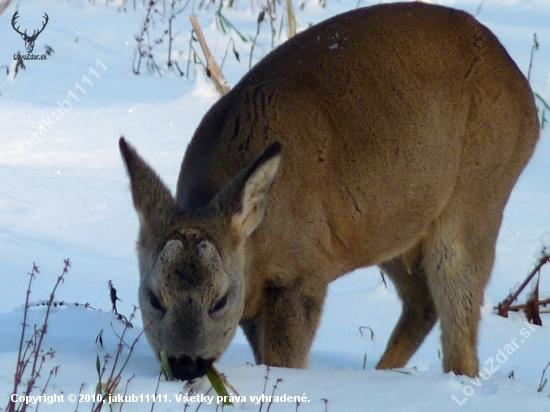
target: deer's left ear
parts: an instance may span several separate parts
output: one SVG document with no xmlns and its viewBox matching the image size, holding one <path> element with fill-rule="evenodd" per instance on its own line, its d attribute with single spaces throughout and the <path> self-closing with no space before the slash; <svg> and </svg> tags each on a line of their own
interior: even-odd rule
<svg viewBox="0 0 550 412">
<path fill-rule="evenodd" d="M 263 219 L 270 189 L 278 172 L 282 148 L 277 141 L 270 146 L 256 159 L 228 182 L 213 200 L 214 210 L 221 210 L 228 217 L 231 228 L 243 239 L 250 235 L 257 227 Z"/>
</svg>

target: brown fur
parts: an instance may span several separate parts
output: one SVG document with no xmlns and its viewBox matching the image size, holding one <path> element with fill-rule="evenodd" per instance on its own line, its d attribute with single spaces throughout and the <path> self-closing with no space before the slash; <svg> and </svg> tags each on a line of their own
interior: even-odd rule
<svg viewBox="0 0 550 412">
<path fill-rule="evenodd" d="M 444 370 L 474 376 L 478 373 L 477 336 L 483 293 L 492 271 L 496 241 L 504 208 L 516 180 L 533 153 L 540 132 L 533 96 L 527 81 L 494 35 L 470 15 L 453 9 L 419 3 L 398 3 L 355 10 L 332 18 L 297 35 L 266 57 L 205 115 L 188 148 L 182 165 L 175 199 L 135 151 L 121 139 L 121 147 L 130 174 L 135 205 L 140 216 L 141 232 L 138 248 L 141 275 L 140 302 L 148 328 L 148 338 L 157 353 L 164 349 L 171 357 L 216 360 L 228 346 L 238 323 L 243 327 L 258 363 L 299 368 L 305 368 L 329 282 L 357 268 L 379 264 L 392 280 L 403 303 L 403 313 L 376 368 L 404 367 L 436 322 L 441 319 Z M 150 309 L 151 294 L 159 300 L 160 313 Z M 158 264 L 162 252 L 167 265 Z M 229 289 L 226 305 L 221 299 Z"/>
</svg>

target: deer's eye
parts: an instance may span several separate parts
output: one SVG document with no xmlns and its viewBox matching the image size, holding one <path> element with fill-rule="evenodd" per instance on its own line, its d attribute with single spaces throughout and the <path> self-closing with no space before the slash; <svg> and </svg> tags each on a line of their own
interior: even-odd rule
<svg viewBox="0 0 550 412">
<path fill-rule="evenodd" d="M 149 293 L 149 302 L 154 309 L 164 312 L 165 310 L 159 298 L 151 291 Z"/>
<path fill-rule="evenodd" d="M 227 293 L 211 307 L 210 312 L 211 314 L 216 312 L 219 311 L 225 307 L 228 299 L 228 297 Z"/>
</svg>

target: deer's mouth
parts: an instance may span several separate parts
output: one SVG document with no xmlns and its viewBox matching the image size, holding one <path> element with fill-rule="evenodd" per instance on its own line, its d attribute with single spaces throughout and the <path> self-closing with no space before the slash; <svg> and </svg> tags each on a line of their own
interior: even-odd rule
<svg viewBox="0 0 550 412">
<path fill-rule="evenodd" d="M 173 376 L 177 379 L 185 381 L 191 381 L 197 378 L 204 376 L 213 365 L 214 359 L 204 359 L 200 357 L 194 359 L 189 356 L 185 355 L 184 356 L 174 357 L 168 357 L 168 362 Z"/>
</svg>

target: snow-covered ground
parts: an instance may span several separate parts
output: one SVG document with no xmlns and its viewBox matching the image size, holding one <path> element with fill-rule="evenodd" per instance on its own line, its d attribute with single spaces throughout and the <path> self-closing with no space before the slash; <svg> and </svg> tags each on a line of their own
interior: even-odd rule
<svg viewBox="0 0 550 412">
<path fill-rule="evenodd" d="M 187 70 L 190 30 L 187 15 L 194 10 L 218 61 L 222 60 L 231 37 L 241 58 L 237 62 L 230 45 L 223 70 L 232 85 L 248 70 L 251 42 L 243 42 L 231 29 L 226 35 L 215 25 L 215 4 L 201 10 L 193 0 L 174 22 L 178 33 L 172 55 L 186 75 L 181 78 L 168 71 L 161 78 L 142 65 L 139 77 L 132 73 L 133 57 L 145 10 L 140 0 L 136 10 L 130 0 L 122 10 L 119 2 L 40 0 L 25 2 L 14 1 L 0 17 L 0 66 L 10 66 L 10 75 L 0 68 L 0 405 L 4 407 L 12 390 L 18 340 L 29 271 L 35 261 L 41 271 L 32 288 L 31 302 L 46 300 L 67 256 L 73 264 L 55 299 L 69 303 L 52 311 L 44 348 L 56 350 L 55 358 L 49 361 L 33 395 L 38 395 L 51 367 L 61 366 L 50 382 L 47 394 L 65 394 L 64 403 L 42 404 L 39 410 L 74 411 L 77 405 L 68 401 L 68 394 L 93 394 L 97 380 L 95 355 L 115 354 L 118 340 L 110 324 L 120 333 L 122 326 L 109 311 L 108 280 L 112 280 L 120 298 L 119 311 L 128 315 L 137 301 L 137 265 L 134 248 L 138 224 L 116 142 L 124 134 L 174 190 L 181 159 L 192 132 L 206 111 L 217 99 L 217 93 L 196 63 Z M 550 386 L 537 393 L 542 371 L 550 359 L 550 328 L 526 325 L 521 314 L 505 319 L 494 315 L 492 307 L 518 285 L 533 266 L 543 242 L 550 243 L 550 125 L 544 131 L 537 151 L 511 196 L 500 235 L 493 277 L 487 290 L 480 331 L 479 360 L 495 372 L 488 378 L 473 379 L 441 373 L 439 331 L 436 327 L 409 364 L 406 373 L 373 370 L 400 313 L 400 303 L 391 285 L 386 289 L 376 269 L 361 270 L 335 282 L 330 289 L 323 320 L 312 350 L 309 370 L 272 369 L 266 394 L 279 377 L 283 379 L 274 394 L 307 396 L 298 411 L 324 411 L 326 398 L 328 411 L 388 410 L 544 411 L 550 409 Z M 497 34 L 521 69 L 527 74 L 534 32 L 539 42 L 530 76 L 533 90 L 550 102 L 550 2 L 546 0 L 485 0 L 477 17 Z M 257 396 L 263 393 L 265 366 L 251 366 L 253 357 L 243 335 L 239 333 L 218 366 L 243 396 Z M 134 373 L 127 393 L 138 395 L 154 394 L 159 368 L 144 338 L 139 341 L 126 368 L 120 390 Z M 11 79 L 14 52 L 23 51 L 24 43 L 11 26 L 11 19 L 18 6 L 20 28 L 39 29 L 46 11 L 50 21 L 37 39 L 34 54 L 42 54 L 48 44 L 55 52 L 45 60 L 26 61 L 26 69 Z M 306 0 L 303 9 L 296 8 L 299 29 L 356 6 L 356 0 L 328 0 L 324 9 L 314 0 Z M 235 0 L 235 10 L 222 9 L 224 15 L 247 39 L 256 33 L 257 2 L 252 13 L 249 1 Z M 158 393 L 168 396 L 154 406 L 157 411 L 184 411 L 175 395 L 186 392 L 180 383 L 162 382 Z M 253 63 L 270 50 L 268 22 L 264 22 L 254 53 Z M 476 13 L 480 0 L 443 0 L 432 1 Z M 550 297 L 550 268 L 542 269 L 541 297 Z M 125 404 L 124 411 L 149 411 L 152 403 L 145 401 Z M 41 323 L 45 307 L 32 308 L 28 324 Z M 154 51 L 159 66 L 166 67 L 165 42 Z M 273 403 L 271 411 L 295 411 L 295 403 Z M 128 334 L 130 342 L 142 330 L 139 315 Z M 374 338 L 359 335 L 361 325 L 373 328 Z M 103 328 L 104 349 L 94 341 Z M 248 401 L 244 410 L 258 410 L 260 406 Z M 215 411 L 216 405 L 202 405 L 200 411 Z M 157 33 L 166 26 L 156 16 Z M 88 303 L 100 311 L 72 305 Z M 285 39 L 277 27 L 276 44 Z M 89 410 L 91 403 L 81 404 L 78 410 Z M 365 352 L 367 356 L 366 371 L 362 371 Z M 192 402 L 188 410 L 194 411 L 199 405 Z M 361 7 L 375 3 L 362 0 Z"/>
</svg>

